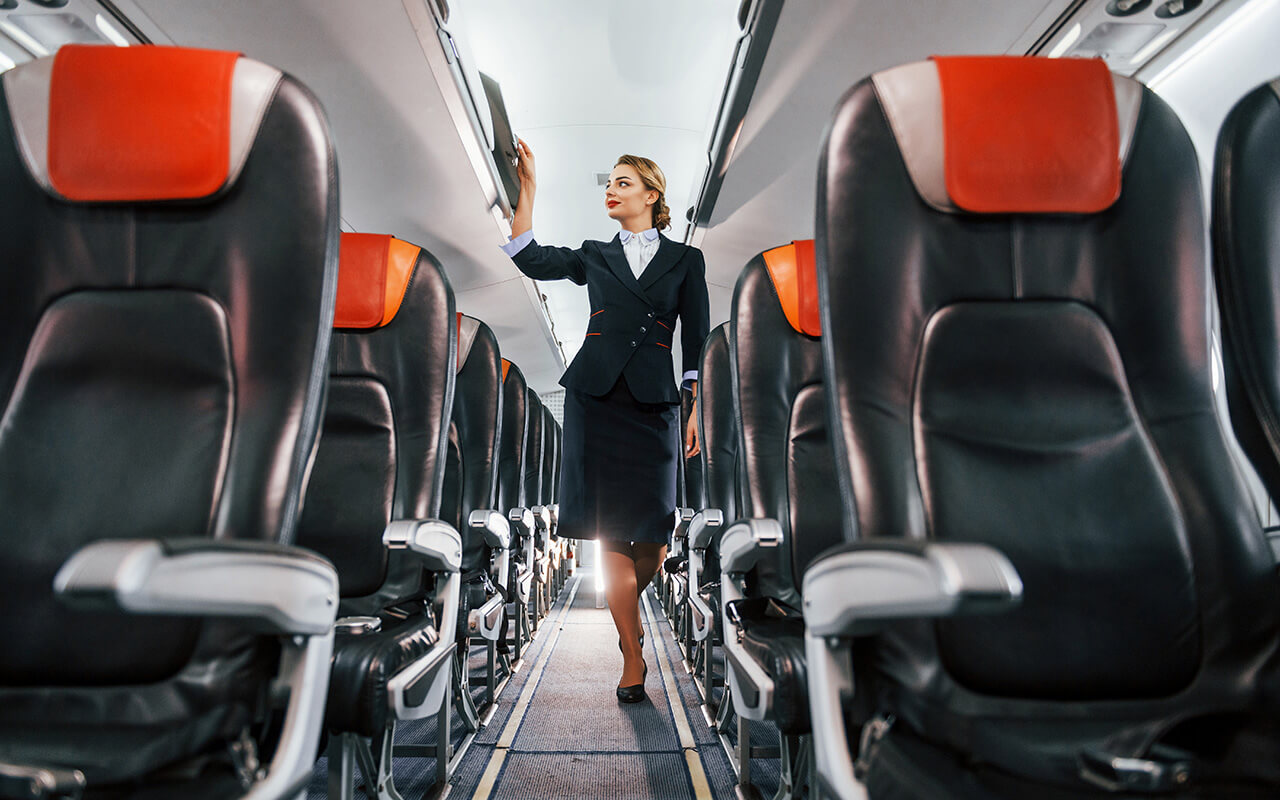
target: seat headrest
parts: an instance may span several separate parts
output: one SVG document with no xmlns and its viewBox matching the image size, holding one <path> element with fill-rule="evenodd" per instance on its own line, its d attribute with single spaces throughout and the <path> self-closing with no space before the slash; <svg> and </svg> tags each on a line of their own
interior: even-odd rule
<svg viewBox="0 0 1280 800">
<path fill-rule="evenodd" d="M 337 300 L 333 324 L 335 328 L 360 329 L 378 328 L 387 325 L 398 313 L 421 252 L 419 247 L 384 234 L 345 233 L 341 233 Z"/>
<path fill-rule="evenodd" d="M 1143 88 L 1136 82 L 1110 73 L 1101 59 L 1055 59 L 1031 57 L 936 57 L 876 74 L 872 80 L 917 192 L 928 204 L 941 211 L 980 213 L 1096 213 L 1110 207 L 1119 198 L 1121 173 L 1141 105 Z"/>
<path fill-rule="evenodd" d="M 763 258 L 781 306 L 788 322 L 796 331 L 812 337 L 821 337 L 814 240 L 797 240 L 792 243 L 763 252 Z"/>
<path fill-rule="evenodd" d="M 458 345 L 456 369 L 459 373 L 465 364 L 478 332 L 481 322 L 477 319 L 458 312 L 457 317 L 457 341 Z"/>
<path fill-rule="evenodd" d="M 97 45 L 65 45 L 53 56 L 30 62 L 4 74 L 3 84 L 21 154 L 30 174 L 48 193 L 70 202 L 119 203 L 204 199 L 218 194 L 234 183 L 247 159 L 261 121 L 282 76 L 281 71 L 230 52 L 156 46 L 126 48 Z"/>
</svg>

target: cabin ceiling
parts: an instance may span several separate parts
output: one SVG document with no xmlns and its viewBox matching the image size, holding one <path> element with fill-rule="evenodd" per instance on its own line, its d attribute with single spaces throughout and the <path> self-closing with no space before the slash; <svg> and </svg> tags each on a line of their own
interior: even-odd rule
<svg viewBox="0 0 1280 800">
<path fill-rule="evenodd" d="M 426 247 L 444 263 L 462 310 L 477 315 L 494 327 L 505 355 L 520 365 L 537 391 L 554 391 L 562 367 L 534 295 L 497 246 L 502 239 L 433 78 L 407 8 L 425 0 L 117 0 L 177 44 L 237 49 L 289 71 L 313 88 L 330 114 L 339 155 L 343 219 L 354 230 L 392 233 Z M 478 67 L 501 81 L 514 129 L 534 146 L 539 159 L 539 201 L 535 224 L 542 240 L 574 246 L 584 238 L 609 238 L 616 229 L 604 214 L 594 172 L 607 172 L 620 152 L 655 156 L 668 175 L 679 237 L 692 188 L 705 162 L 706 139 L 733 44 L 737 0 L 673 1 L 639 5 L 572 0 L 533 4 L 522 0 L 454 0 L 467 14 L 467 33 Z M 817 153 L 831 111 L 848 86 L 878 69 L 936 54 L 1024 52 L 1069 4 L 1065 0 L 787 0 L 709 225 L 694 235 L 707 256 L 713 323 L 727 319 L 732 288 L 742 266 L 757 252 L 790 240 L 812 237 Z M 585 314 L 552 290 L 549 299 L 568 352 L 576 348 Z M 695 68 L 714 76 L 712 92 L 691 83 Z"/>
</svg>

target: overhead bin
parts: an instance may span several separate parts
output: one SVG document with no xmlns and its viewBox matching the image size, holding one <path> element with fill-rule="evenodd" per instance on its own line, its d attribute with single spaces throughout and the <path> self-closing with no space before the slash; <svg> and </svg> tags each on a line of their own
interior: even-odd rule
<svg viewBox="0 0 1280 800">
<path fill-rule="evenodd" d="M 514 209 L 518 202 L 520 187 L 518 175 L 518 154 L 515 135 L 512 131 L 505 107 L 500 86 L 496 80 L 483 73 L 479 73 L 493 123 L 494 140 L 491 153 L 510 207 Z"/>
</svg>

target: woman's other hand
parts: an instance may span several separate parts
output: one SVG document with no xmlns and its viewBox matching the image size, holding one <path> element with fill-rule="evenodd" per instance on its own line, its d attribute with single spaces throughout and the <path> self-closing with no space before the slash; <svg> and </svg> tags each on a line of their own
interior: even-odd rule
<svg viewBox="0 0 1280 800">
<path fill-rule="evenodd" d="M 697 405 L 697 400 L 695 397 L 688 420 L 685 439 L 686 449 L 685 458 L 692 458 L 700 455 L 700 444 L 698 440 L 697 423 L 698 416 Z"/>
</svg>

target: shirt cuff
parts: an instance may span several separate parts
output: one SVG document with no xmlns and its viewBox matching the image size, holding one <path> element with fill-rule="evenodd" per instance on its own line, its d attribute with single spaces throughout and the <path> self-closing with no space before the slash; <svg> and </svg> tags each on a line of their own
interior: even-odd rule
<svg viewBox="0 0 1280 800">
<path fill-rule="evenodd" d="M 698 379 L 698 372 L 695 370 L 690 370 L 683 374 L 681 385 L 682 389 L 692 389 L 692 383 Z"/>
<path fill-rule="evenodd" d="M 508 243 L 499 246 L 508 257 L 513 257 L 523 250 L 533 239 L 533 231 L 531 229 L 513 238 Z"/>
</svg>

